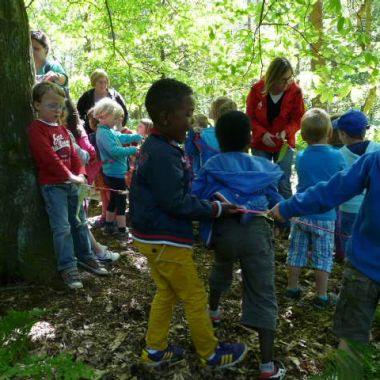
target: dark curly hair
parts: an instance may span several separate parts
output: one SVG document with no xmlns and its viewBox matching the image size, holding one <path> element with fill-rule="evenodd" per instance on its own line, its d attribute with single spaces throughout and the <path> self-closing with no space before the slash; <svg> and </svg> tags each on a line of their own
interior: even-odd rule
<svg viewBox="0 0 380 380">
<path fill-rule="evenodd" d="M 162 111 L 172 112 L 179 107 L 185 97 L 193 94 L 192 88 L 182 82 L 169 78 L 165 78 L 154 82 L 148 91 L 145 100 L 145 105 L 149 115 L 153 122 L 157 122 Z"/>
<path fill-rule="evenodd" d="M 220 146 L 222 152 L 243 151 L 250 144 L 251 138 L 251 126 L 250 121 L 247 115 L 240 111 L 231 111 L 224 114 L 218 119 L 216 123 L 215 130 L 216 136 Z"/>
</svg>

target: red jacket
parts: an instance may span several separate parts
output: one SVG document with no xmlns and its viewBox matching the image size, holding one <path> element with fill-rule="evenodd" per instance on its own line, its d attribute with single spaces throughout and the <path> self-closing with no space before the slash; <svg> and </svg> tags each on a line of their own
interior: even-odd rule
<svg viewBox="0 0 380 380">
<path fill-rule="evenodd" d="M 76 175 L 84 174 L 85 170 L 75 149 L 72 144 L 71 139 L 67 130 L 64 126 L 52 126 L 39 120 L 34 120 L 31 124 L 28 130 L 28 138 L 32 156 L 36 163 L 38 175 L 38 181 L 40 185 L 51 184 L 61 184 L 68 181 L 70 172 Z"/>
<path fill-rule="evenodd" d="M 283 131 L 286 131 L 286 139 L 291 147 L 295 148 L 295 134 L 300 128 L 300 121 L 305 111 L 303 98 L 301 89 L 294 81 L 285 92 L 282 101 L 280 113 L 272 122 L 272 126 L 268 124 L 267 115 L 267 97 L 263 94 L 264 88 L 264 81 L 263 79 L 253 85 L 247 97 L 247 114 L 250 118 L 252 126 L 252 148 L 273 153 L 278 152 L 283 144 L 282 139 L 272 139 L 276 143 L 276 147 L 268 147 L 262 142 L 262 138 L 265 133 L 269 132 L 274 135 Z"/>
</svg>

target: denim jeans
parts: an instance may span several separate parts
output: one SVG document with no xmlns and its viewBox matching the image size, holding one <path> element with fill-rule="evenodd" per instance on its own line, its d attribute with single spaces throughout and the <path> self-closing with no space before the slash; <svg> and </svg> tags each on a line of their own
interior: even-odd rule
<svg viewBox="0 0 380 380">
<path fill-rule="evenodd" d="M 291 183 L 290 180 L 292 172 L 292 166 L 294 155 L 294 148 L 289 147 L 285 155 L 281 161 L 277 163 L 278 158 L 280 152 L 271 153 L 265 151 L 253 149 L 251 154 L 253 155 L 266 158 L 273 162 L 278 164 L 283 171 L 284 175 L 280 181 L 278 186 L 280 194 L 286 199 L 290 198 L 292 195 Z"/>
<path fill-rule="evenodd" d="M 76 266 L 76 261 L 75 252 L 79 260 L 84 262 L 95 259 L 91 251 L 88 228 L 82 205 L 78 211 L 78 185 L 70 183 L 67 184 L 51 185 L 41 185 L 41 191 L 45 202 L 45 206 L 49 219 L 50 226 L 53 234 L 53 240 L 57 263 L 58 271 L 62 271 Z"/>
</svg>

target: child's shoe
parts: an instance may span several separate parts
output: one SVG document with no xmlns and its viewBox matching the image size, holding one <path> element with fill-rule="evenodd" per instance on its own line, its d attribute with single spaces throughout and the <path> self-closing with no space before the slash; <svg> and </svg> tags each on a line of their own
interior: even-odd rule
<svg viewBox="0 0 380 380">
<path fill-rule="evenodd" d="M 79 273 L 76 267 L 73 267 L 66 270 L 61 271 L 61 276 L 65 284 L 71 289 L 79 289 L 83 288 L 83 284 L 81 281 Z"/>
<path fill-rule="evenodd" d="M 78 260 L 78 265 L 82 267 L 86 270 L 90 272 L 101 276 L 105 276 L 109 274 L 109 273 L 107 270 L 98 260 L 94 259 L 95 260 L 90 260 L 85 262 L 79 261 Z"/>
<path fill-rule="evenodd" d="M 247 352 L 247 347 L 245 344 L 241 343 L 227 344 L 229 343 L 220 343 L 216 349 L 215 353 L 211 358 L 207 359 L 201 359 L 202 364 L 208 366 L 215 368 L 226 368 L 231 367 L 243 360 Z"/>
<path fill-rule="evenodd" d="M 97 259 L 101 262 L 113 262 L 117 261 L 120 257 L 120 254 L 117 252 L 109 251 L 107 247 L 103 246 L 103 252 L 99 254 L 96 254 Z"/>
<path fill-rule="evenodd" d="M 285 378 L 286 371 L 283 365 L 279 362 L 275 362 L 274 371 L 270 372 L 260 372 L 260 374 L 259 379 L 262 380 L 272 379 L 273 380 L 281 380 Z"/>
<path fill-rule="evenodd" d="M 337 295 L 333 293 L 329 293 L 328 292 L 326 300 L 318 296 L 313 299 L 313 306 L 318 309 L 326 309 L 330 307 L 334 307 L 336 305 L 337 301 Z"/>
<path fill-rule="evenodd" d="M 286 291 L 285 296 L 288 298 L 297 300 L 301 298 L 303 292 L 301 288 L 288 288 Z"/>
<path fill-rule="evenodd" d="M 216 310 L 209 310 L 209 315 L 214 329 L 218 329 L 220 327 L 221 321 L 221 313 L 219 308 Z"/>
<path fill-rule="evenodd" d="M 184 351 L 181 347 L 170 345 L 166 350 L 158 351 L 154 353 L 149 353 L 147 349 L 143 349 L 140 359 L 140 363 L 146 366 L 151 367 L 156 367 L 161 365 L 165 363 L 176 363 L 184 359 Z"/>
</svg>

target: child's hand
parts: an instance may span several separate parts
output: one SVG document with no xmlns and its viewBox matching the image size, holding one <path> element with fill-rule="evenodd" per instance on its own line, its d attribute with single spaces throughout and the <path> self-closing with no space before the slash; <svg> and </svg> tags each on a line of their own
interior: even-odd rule
<svg viewBox="0 0 380 380">
<path fill-rule="evenodd" d="M 222 211 L 221 216 L 222 216 L 226 217 L 235 215 L 241 213 L 241 212 L 238 206 L 236 205 L 231 204 L 223 202 L 221 203 L 222 209 Z"/>
<path fill-rule="evenodd" d="M 268 216 L 273 218 L 275 220 L 280 222 L 284 222 L 286 221 L 283 217 L 280 212 L 279 205 L 280 204 L 276 204 L 268 213 Z"/>
<path fill-rule="evenodd" d="M 83 174 L 77 175 L 71 174 L 69 178 L 70 182 L 77 184 L 85 184 L 88 182 Z"/>
</svg>

